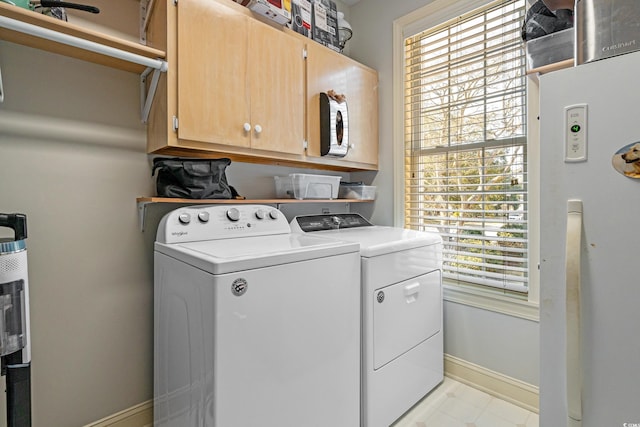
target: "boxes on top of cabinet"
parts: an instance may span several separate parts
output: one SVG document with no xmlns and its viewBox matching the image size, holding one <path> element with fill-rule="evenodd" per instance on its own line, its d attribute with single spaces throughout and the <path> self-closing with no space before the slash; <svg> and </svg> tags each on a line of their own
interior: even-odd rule
<svg viewBox="0 0 640 427">
<path fill-rule="evenodd" d="M 310 0 L 291 0 L 291 19 L 290 28 L 303 35 L 310 38 L 312 37 L 312 4 Z"/>
<path fill-rule="evenodd" d="M 272 20 L 282 25 L 289 23 L 291 19 L 291 0 L 233 0 L 247 7 L 251 10 Z"/>
<path fill-rule="evenodd" d="M 337 6 L 333 0 L 312 0 L 313 11 L 312 16 L 312 38 L 316 41 L 336 51 L 340 52 L 338 36 L 337 11 Z"/>
</svg>

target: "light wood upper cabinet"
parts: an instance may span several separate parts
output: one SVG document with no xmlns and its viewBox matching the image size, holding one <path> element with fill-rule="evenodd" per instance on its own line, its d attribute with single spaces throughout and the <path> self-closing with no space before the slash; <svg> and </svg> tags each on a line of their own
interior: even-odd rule
<svg viewBox="0 0 640 427">
<path fill-rule="evenodd" d="M 378 163 L 378 144 L 379 140 L 378 127 L 378 75 L 375 71 L 356 63 L 349 67 L 347 76 L 348 86 L 347 92 L 351 100 L 352 108 L 349 109 L 350 131 L 350 142 L 352 146 L 345 159 L 352 161 L 375 165 L 376 170 Z"/>
<path fill-rule="evenodd" d="M 267 25 L 251 20 L 249 28 L 249 79 L 251 102 L 252 148 L 287 153 L 299 154 L 304 152 L 304 46 L 303 42 Z M 261 128 L 260 132 L 256 132 L 256 126 Z"/>
<path fill-rule="evenodd" d="M 250 147 L 250 132 L 244 132 L 243 123 L 251 121 L 250 87 L 248 83 L 249 46 L 248 39 L 249 18 L 219 6 L 215 1 L 181 0 L 178 5 L 177 38 L 177 98 L 178 138 L 182 140 Z"/>
<path fill-rule="evenodd" d="M 303 43 L 286 35 L 282 32 L 214 1 L 181 0 L 178 4 L 177 66 L 178 70 L 178 138 L 182 141 L 195 141 L 285 153 L 304 154 L 304 86 L 301 77 L 304 73 Z"/>
<path fill-rule="evenodd" d="M 309 148 L 308 155 L 313 156 L 320 156 L 320 129 L 319 94 L 331 90 L 346 96 L 349 116 L 349 140 L 350 148 L 343 160 L 367 164 L 376 169 L 378 162 L 378 77 L 375 71 L 329 49 L 316 43 L 309 43 L 307 47 L 308 51 L 307 60 L 307 119 Z"/>
<path fill-rule="evenodd" d="M 309 145 L 308 152 L 309 156 L 321 156 L 320 141 L 320 93 L 332 90 L 339 94 L 347 95 L 349 114 L 351 114 L 351 99 L 347 92 L 347 71 L 350 63 L 346 57 L 316 43 L 309 42 L 307 46 L 307 134 Z M 351 136 L 352 125 L 350 123 L 349 130 Z"/>
<path fill-rule="evenodd" d="M 377 76 L 376 72 L 299 34 L 264 20 L 232 0 L 181 0 L 176 4 L 171 0 L 158 0 L 147 35 L 149 45 L 166 50 L 169 70 L 160 80 L 148 127 L 148 153 L 189 156 L 226 157 L 239 161 L 336 170 L 377 170 Z M 350 114 L 350 140 L 354 147 L 345 158 L 320 156 L 318 94 L 331 89 L 348 95 Z M 308 56 L 306 60 L 303 54 L 306 49 Z"/>
</svg>

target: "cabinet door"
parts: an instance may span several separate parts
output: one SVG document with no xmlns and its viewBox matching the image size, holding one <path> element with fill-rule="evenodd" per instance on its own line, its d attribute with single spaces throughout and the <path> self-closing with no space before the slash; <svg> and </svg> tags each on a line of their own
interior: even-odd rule
<svg viewBox="0 0 640 427">
<path fill-rule="evenodd" d="M 352 64 L 347 70 L 347 94 L 350 103 L 349 114 L 349 142 L 351 146 L 345 160 L 378 165 L 378 77 L 375 71 L 357 64 Z"/>
<path fill-rule="evenodd" d="M 348 154 L 342 159 L 355 162 L 377 165 L 378 161 L 378 79 L 375 71 L 363 66 L 343 55 L 330 50 L 316 43 L 310 43 L 306 46 L 308 50 L 307 67 L 307 136 L 309 143 L 308 155 L 313 156 L 320 156 L 320 132 L 319 93 L 331 90 L 346 96 L 349 115 L 349 140 L 350 148 Z"/>
<path fill-rule="evenodd" d="M 251 148 L 286 153 L 302 154 L 304 135 L 304 73 L 303 42 L 265 24 L 251 20 L 249 27 L 249 77 L 252 133 Z"/>
<path fill-rule="evenodd" d="M 177 66 L 178 84 L 178 112 L 179 124 L 178 135 L 180 139 L 238 146 L 249 147 L 251 132 L 244 131 L 243 125 L 250 122 L 250 109 L 248 77 L 248 38 L 249 18 L 218 2 L 195 0 L 181 0 L 178 4 L 178 37 L 177 44 L 178 58 L 177 63 L 169 66 Z"/>
<path fill-rule="evenodd" d="M 347 94 L 347 70 L 349 64 L 345 57 L 315 42 L 308 42 L 307 47 L 307 136 L 309 145 L 308 156 L 320 157 L 320 93 L 332 90 L 339 94 Z M 347 101 L 350 107 L 350 99 L 347 95 Z M 349 130 L 350 134 L 352 130 L 351 124 Z"/>
</svg>

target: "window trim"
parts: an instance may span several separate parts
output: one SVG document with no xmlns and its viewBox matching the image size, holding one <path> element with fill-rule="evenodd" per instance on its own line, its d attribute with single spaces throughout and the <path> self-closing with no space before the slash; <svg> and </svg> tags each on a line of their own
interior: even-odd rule
<svg viewBox="0 0 640 427">
<path fill-rule="evenodd" d="M 530 253 L 529 292 L 527 301 L 498 295 L 490 289 L 483 289 L 444 285 L 444 300 L 535 321 L 539 321 L 539 274 L 538 270 L 539 262 L 539 165 L 539 145 L 537 120 L 538 102 L 537 84 L 529 78 L 527 82 L 527 128 L 529 168 L 529 207 L 530 217 L 529 243 Z M 434 0 L 433 2 L 393 21 L 393 140 L 394 194 L 394 224 L 399 227 L 404 227 L 404 95 L 404 42 L 405 38 L 488 4 L 494 0 L 479 0 L 457 1 L 452 4 L 450 0 Z"/>
</svg>

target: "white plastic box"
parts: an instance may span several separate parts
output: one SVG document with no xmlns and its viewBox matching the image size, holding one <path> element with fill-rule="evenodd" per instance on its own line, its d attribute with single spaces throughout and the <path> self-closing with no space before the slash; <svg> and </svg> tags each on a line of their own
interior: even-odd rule
<svg viewBox="0 0 640 427">
<path fill-rule="evenodd" d="M 340 176 L 317 175 L 305 174 L 291 174 L 287 177 L 279 176 L 274 176 L 276 188 L 276 196 L 279 198 L 295 198 L 300 200 L 307 199 L 338 199 L 339 185 L 341 178 Z"/>
<path fill-rule="evenodd" d="M 291 19 L 291 11 L 290 2 L 279 0 L 234 0 L 235 2 L 247 7 L 254 12 L 264 16 L 282 25 L 288 24 Z"/>
<path fill-rule="evenodd" d="M 358 185 L 340 185 L 339 192 L 339 198 L 343 199 L 375 200 L 376 186 Z"/>
</svg>

